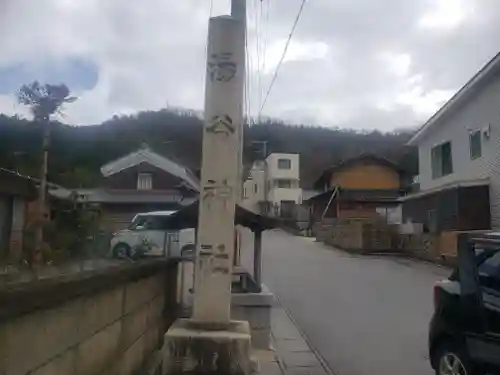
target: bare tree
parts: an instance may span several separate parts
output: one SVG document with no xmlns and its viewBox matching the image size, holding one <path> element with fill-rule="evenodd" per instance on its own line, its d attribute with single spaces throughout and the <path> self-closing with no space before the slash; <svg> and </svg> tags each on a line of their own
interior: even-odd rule
<svg viewBox="0 0 500 375">
<path fill-rule="evenodd" d="M 30 260 L 30 264 L 39 262 L 40 258 L 43 241 L 43 224 L 45 217 L 45 208 L 47 185 L 48 158 L 51 132 L 50 121 L 51 116 L 56 113 L 62 113 L 62 108 L 65 103 L 71 103 L 75 101 L 77 97 L 72 96 L 68 87 L 64 84 L 55 85 L 47 84 L 40 84 L 37 80 L 29 84 L 22 85 L 17 94 L 17 98 L 20 103 L 29 107 L 34 118 L 34 122 L 41 126 L 43 135 L 42 142 L 42 155 L 40 169 L 40 177 L 37 213 L 37 223 L 36 227 L 34 249 L 35 251 Z"/>
</svg>

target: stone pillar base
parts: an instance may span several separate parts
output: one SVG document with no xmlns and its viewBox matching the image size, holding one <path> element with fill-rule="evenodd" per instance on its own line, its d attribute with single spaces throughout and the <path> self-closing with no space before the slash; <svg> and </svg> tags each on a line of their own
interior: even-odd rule
<svg viewBox="0 0 500 375">
<path fill-rule="evenodd" d="M 242 321 L 231 321 L 229 326 L 222 330 L 212 330 L 204 329 L 198 324 L 194 324 L 188 319 L 178 319 L 170 328 L 165 335 L 163 350 L 163 375 L 199 374 L 208 375 L 250 375 L 252 370 L 251 358 L 251 336 L 248 322 Z"/>
</svg>

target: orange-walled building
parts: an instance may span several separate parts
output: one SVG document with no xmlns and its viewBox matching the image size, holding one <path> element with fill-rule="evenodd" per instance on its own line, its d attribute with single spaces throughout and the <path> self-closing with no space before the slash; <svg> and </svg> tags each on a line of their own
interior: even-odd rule
<svg viewBox="0 0 500 375">
<path fill-rule="evenodd" d="M 402 193 L 402 171 L 396 164 L 386 159 L 371 154 L 365 154 L 342 162 L 326 170 L 315 183 L 315 188 L 323 192 L 307 200 L 311 208 L 312 221 L 316 222 L 321 220 L 323 216 L 327 218 L 348 217 L 369 217 L 379 214 L 381 208 L 392 208 L 398 206 L 398 198 Z"/>
</svg>

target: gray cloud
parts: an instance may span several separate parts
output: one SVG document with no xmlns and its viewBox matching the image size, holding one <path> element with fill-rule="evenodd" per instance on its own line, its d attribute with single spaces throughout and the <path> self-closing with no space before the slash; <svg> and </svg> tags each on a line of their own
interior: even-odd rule
<svg viewBox="0 0 500 375">
<path fill-rule="evenodd" d="M 352 0 L 348 1 L 310 0 L 306 6 L 284 63 L 263 114 L 284 118 L 289 121 L 314 123 L 322 125 L 386 130 L 415 125 L 423 121 L 500 49 L 496 37 L 500 32 L 500 10 L 496 0 L 379 0 Z M 99 79 L 94 89 L 78 93 L 80 100 L 68 107 L 66 119 L 73 123 L 91 123 L 101 121 L 116 113 L 130 113 L 138 110 L 157 109 L 169 105 L 200 109 L 203 105 L 205 49 L 209 1 L 189 0 L 147 0 L 140 2 L 129 0 L 87 1 L 47 0 L 42 3 L 25 0 L 3 0 L 0 15 L 0 68 L 43 60 L 54 62 L 70 58 L 83 58 L 93 62 L 99 68 Z M 264 0 L 261 12 L 259 0 L 247 0 L 249 7 L 249 49 L 252 56 L 251 87 L 251 114 L 255 116 L 261 103 L 259 95 L 269 84 L 273 70 L 297 12 L 301 0 Z M 9 96 L 0 96 L 0 110 L 9 113 L 22 111 Z M 267 50 L 267 69 L 258 76 L 256 49 L 257 30 L 260 43 L 260 59 L 264 60 L 263 51 Z M 214 0 L 214 14 L 228 11 L 228 0 Z"/>
</svg>

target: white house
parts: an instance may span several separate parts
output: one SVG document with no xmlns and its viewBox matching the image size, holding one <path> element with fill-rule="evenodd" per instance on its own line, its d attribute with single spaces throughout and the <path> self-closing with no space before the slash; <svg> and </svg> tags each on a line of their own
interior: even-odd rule
<svg viewBox="0 0 500 375">
<path fill-rule="evenodd" d="M 302 203 L 302 190 L 300 187 L 300 177 L 299 154 L 272 153 L 263 161 L 256 161 L 250 170 L 248 179 L 244 182 L 243 197 L 243 205 L 247 208 L 255 212 L 264 213 L 279 216 L 291 216 L 295 206 Z"/>
<path fill-rule="evenodd" d="M 418 147 L 419 169 L 418 183 L 420 190 L 403 199 L 403 219 L 424 223 L 431 230 L 441 231 L 450 230 L 500 229 L 500 53 L 485 66 L 415 133 L 407 144 Z"/>
</svg>

